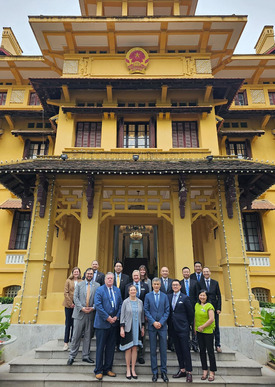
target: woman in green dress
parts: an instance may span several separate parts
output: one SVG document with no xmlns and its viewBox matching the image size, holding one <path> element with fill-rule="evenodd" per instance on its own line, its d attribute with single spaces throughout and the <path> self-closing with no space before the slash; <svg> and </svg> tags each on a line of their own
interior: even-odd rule
<svg viewBox="0 0 275 387">
<path fill-rule="evenodd" d="M 214 381 L 215 377 L 216 367 L 216 363 L 214 349 L 214 333 L 215 325 L 214 308 L 212 304 L 208 302 L 208 294 L 205 289 L 201 289 L 199 293 L 199 299 L 195 306 L 195 324 L 194 324 L 197 335 L 200 352 L 200 357 L 202 366 L 203 374 L 201 378 L 203 380 L 209 379 L 207 381 Z M 210 365 L 210 373 L 208 377 L 208 369 L 207 363 L 206 350 L 208 354 Z"/>
</svg>

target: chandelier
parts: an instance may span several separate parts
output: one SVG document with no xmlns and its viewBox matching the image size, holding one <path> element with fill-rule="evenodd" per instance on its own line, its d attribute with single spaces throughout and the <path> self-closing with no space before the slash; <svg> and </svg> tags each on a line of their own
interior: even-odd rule
<svg viewBox="0 0 275 387">
<path fill-rule="evenodd" d="M 141 232 L 137 230 L 133 231 L 130 235 L 130 237 L 133 241 L 134 240 L 138 241 L 142 239 L 143 236 Z"/>
</svg>

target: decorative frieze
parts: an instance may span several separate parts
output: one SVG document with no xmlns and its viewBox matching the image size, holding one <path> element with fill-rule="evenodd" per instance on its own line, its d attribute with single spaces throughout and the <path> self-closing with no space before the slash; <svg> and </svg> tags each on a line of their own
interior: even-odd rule
<svg viewBox="0 0 275 387">
<path fill-rule="evenodd" d="M 267 267 L 270 266 L 270 261 L 269 257 L 249 257 L 249 266 L 263 266 Z"/>
<path fill-rule="evenodd" d="M 79 61 L 77 60 L 66 60 L 64 61 L 63 70 L 63 74 L 78 74 L 78 69 Z"/>
<path fill-rule="evenodd" d="M 10 103 L 23 103 L 24 101 L 25 90 L 21 89 L 23 90 L 12 90 L 11 94 Z"/>
<path fill-rule="evenodd" d="M 199 74 L 210 74 L 212 73 L 212 69 L 210 60 L 206 59 L 197 59 L 196 61 L 195 59 L 196 68 L 196 72 Z"/>
<path fill-rule="evenodd" d="M 264 91 L 263 89 L 251 89 L 250 92 L 253 105 L 254 104 L 265 104 L 265 100 Z"/>
<path fill-rule="evenodd" d="M 24 264 L 24 254 L 6 254 L 6 259 L 5 263 L 8 264 Z"/>
</svg>

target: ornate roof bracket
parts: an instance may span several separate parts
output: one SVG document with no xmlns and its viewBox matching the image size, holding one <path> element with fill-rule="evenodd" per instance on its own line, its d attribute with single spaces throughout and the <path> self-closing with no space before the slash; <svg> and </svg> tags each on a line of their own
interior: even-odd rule
<svg viewBox="0 0 275 387">
<path fill-rule="evenodd" d="M 87 205 L 88 213 L 88 218 L 91 219 L 93 215 L 94 201 L 94 179 L 91 175 L 88 179 L 88 184 L 86 192 Z"/>
<path fill-rule="evenodd" d="M 182 174 L 179 179 L 179 201 L 180 215 L 181 219 L 184 219 L 185 217 L 185 205 L 187 198 L 187 190 L 184 176 Z"/>
<path fill-rule="evenodd" d="M 25 184 L 24 185 L 24 192 L 22 198 L 22 209 L 30 209 L 32 211 L 34 199 L 32 192 L 31 193 L 29 185 Z"/>
<path fill-rule="evenodd" d="M 230 175 L 226 177 L 224 181 L 225 189 L 226 206 L 227 210 L 228 218 L 231 219 L 233 218 L 233 204 L 235 201 L 237 197 L 236 194 L 235 181 L 235 177 L 234 175 Z"/>
<path fill-rule="evenodd" d="M 45 174 L 39 174 L 39 182 L 37 194 L 37 200 L 40 204 L 40 209 L 39 214 L 40 218 L 44 218 L 45 214 L 47 197 L 48 189 L 49 182 L 48 181 Z"/>
</svg>

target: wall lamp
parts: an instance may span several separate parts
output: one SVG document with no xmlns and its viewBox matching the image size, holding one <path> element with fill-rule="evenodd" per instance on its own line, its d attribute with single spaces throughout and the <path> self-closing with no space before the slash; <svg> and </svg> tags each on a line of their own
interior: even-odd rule
<svg viewBox="0 0 275 387">
<path fill-rule="evenodd" d="M 66 161 L 68 159 L 68 155 L 67 154 L 63 154 L 59 157 L 64 161 Z"/>
<path fill-rule="evenodd" d="M 134 161 L 138 161 L 139 159 L 139 155 L 136 154 L 135 153 L 132 157 Z"/>
<path fill-rule="evenodd" d="M 209 162 L 213 161 L 213 155 L 210 155 L 206 156 L 207 161 Z"/>
</svg>

